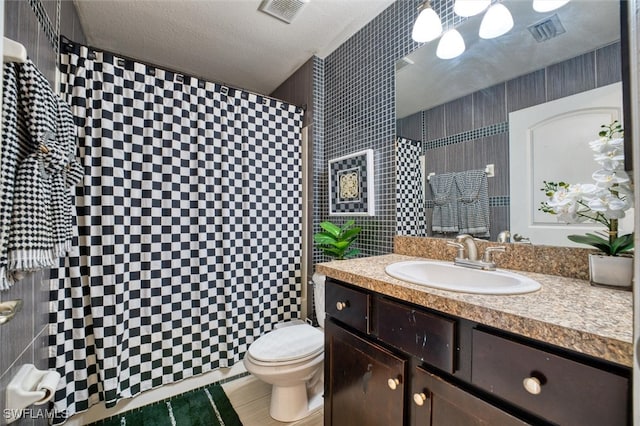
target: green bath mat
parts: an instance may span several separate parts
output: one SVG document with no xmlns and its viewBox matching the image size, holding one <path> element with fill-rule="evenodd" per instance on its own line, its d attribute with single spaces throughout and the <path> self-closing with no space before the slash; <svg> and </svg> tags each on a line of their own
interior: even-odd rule
<svg viewBox="0 0 640 426">
<path fill-rule="evenodd" d="M 92 424 L 96 426 L 243 426 L 238 416 L 220 385 L 216 384 L 210 386 L 187 392 L 165 400 L 133 410 L 124 413 Z"/>
</svg>

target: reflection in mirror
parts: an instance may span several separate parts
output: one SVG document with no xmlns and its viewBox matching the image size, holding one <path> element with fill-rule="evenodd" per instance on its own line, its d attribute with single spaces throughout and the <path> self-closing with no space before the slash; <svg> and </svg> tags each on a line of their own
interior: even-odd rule
<svg viewBox="0 0 640 426">
<path fill-rule="evenodd" d="M 594 152 L 587 143 L 597 139 L 601 124 L 608 124 L 622 120 L 622 83 L 615 83 L 509 113 L 509 162 L 520 166 L 511 169 L 510 180 L 510 204 L 519 207 L 517 211 L 513 209 L 510 218 L 510 230 L 516 233 L 535 234 L 536 240 L 555 245 L 567 245 L 569 235 L 599 232 L 604 230 L 602 223 L 588 222 L 567 224 L 558 221 L 556 216 L 539 210 L 541 203 L 548 201 L 545 192 L 540 190 L 545 182 L 566 182 L 572 184 L 594 184 L 593 173 L 602 169 L 604 164 L 598 163 Z M 619 224 L 619 230 L 622 234 L 631 233 L 633 228 L 633 214 L 630 210 Z M 567 168 L 567 159 L 571 159 L 571 166 Z"/>
<path fill-rule="evenodd" d="M 398 235 L 453 237 L 463 229 L 481 237 L 496 240 L 501 231 L 510 230 L 510 216 L 528 214 L 521 205 L 512 204 L 510 194 L 520 188 L 510 187 L 510 175 L 524 169 L 524 164 L 509 160 L 509 117 L 511 113 L 619 82 L 622 75 L 620 37 L 620 3 L 612 0 L 599 1 L 572 0 L 560 9 L 545 13 L 534 12 L 528 0 L 503 0 L 514 18 L 514 27 L 509 33 L 492 40 L 479 39 L 477 34 L 483 14 L 469 18 L 456 27 L 464 38 L 468 50 L 453 60 L 443 60 L 436 57 L 437 40 L 423 46 L 396 63 L 396 87 L 398 192 L 397 203 Z M 470 208 L 462 199 L 471 199 L 481 193 L 486 181 L 488 213 L 481 207 Z M 526 236 L 535 244 L 571 245 L 570 241 L 547 241 L 533 230 Z M 461 178 L 460 173 L 480 175 L 487 165 L 493 165 L 494 176 L 485 178 Z M 545 161 L 555 161 L 570 170 L 572 158 L 546 158 Z M 484 214 L 488 215 L 488 233 L 484 228 Z M 592 139 L 597 138 L 597 130 L 602 123 L 593 123 L 596 130 Z"/>
</svg>

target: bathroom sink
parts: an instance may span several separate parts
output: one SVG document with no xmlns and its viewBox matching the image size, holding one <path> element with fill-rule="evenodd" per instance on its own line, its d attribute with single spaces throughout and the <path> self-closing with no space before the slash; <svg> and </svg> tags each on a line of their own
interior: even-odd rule
<svg viewBox="0 0 640 426">
<path fill-rule="evenodd" d="M 385 270 L 387 274 L 395 278 L 412 283 L 445 290 L 468 293 L 502 295 L 529 293 L 539 290 L 542 286 L 537 281 L 516 273 L 500 270 L 490 271 L 480 270 L 457 266 L 452 263 L 436 261 L 406 261 L 389 264 Z"/>
</svg>

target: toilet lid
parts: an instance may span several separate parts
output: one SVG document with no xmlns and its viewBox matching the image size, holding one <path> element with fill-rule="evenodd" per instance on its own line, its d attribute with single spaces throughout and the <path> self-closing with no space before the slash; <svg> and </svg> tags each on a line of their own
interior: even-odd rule
<svg viewBox="0 0 640 426">
<path fill-rule="evenodd" d="M 324 334 L 317 329 L 307 324 L 299 324 L 276 329 L 260 337 L 250 345 L 248 351 L 251 357 L 257 360 L 265 362 L 278 362 L 295 360 L 306 357 L 323 350 L 324 342 Z"/>
</svg>

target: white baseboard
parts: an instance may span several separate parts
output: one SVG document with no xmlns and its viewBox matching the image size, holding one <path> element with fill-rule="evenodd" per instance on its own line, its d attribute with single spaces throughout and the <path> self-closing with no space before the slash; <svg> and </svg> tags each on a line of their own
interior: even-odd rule
<svg viewBox="0 0 640 426">
<path fill-rule="evenodd" d="M 86 411 L 75 415 L 68 419 L 64 426 L 82 426 L 94 422 L 137 408 L 172 397 L 179 394 L 246 373 L 246 370 L 242 362 L 238 362 L 233 367 L 214 370 L 206 373 L 177 382 L 161 386 L 157 388 L 142 393 L 133 398 L 123 400 L 119 401 L 115 407 L 107 409 L 102 402 L 91 407 Z"/>
</svg>

